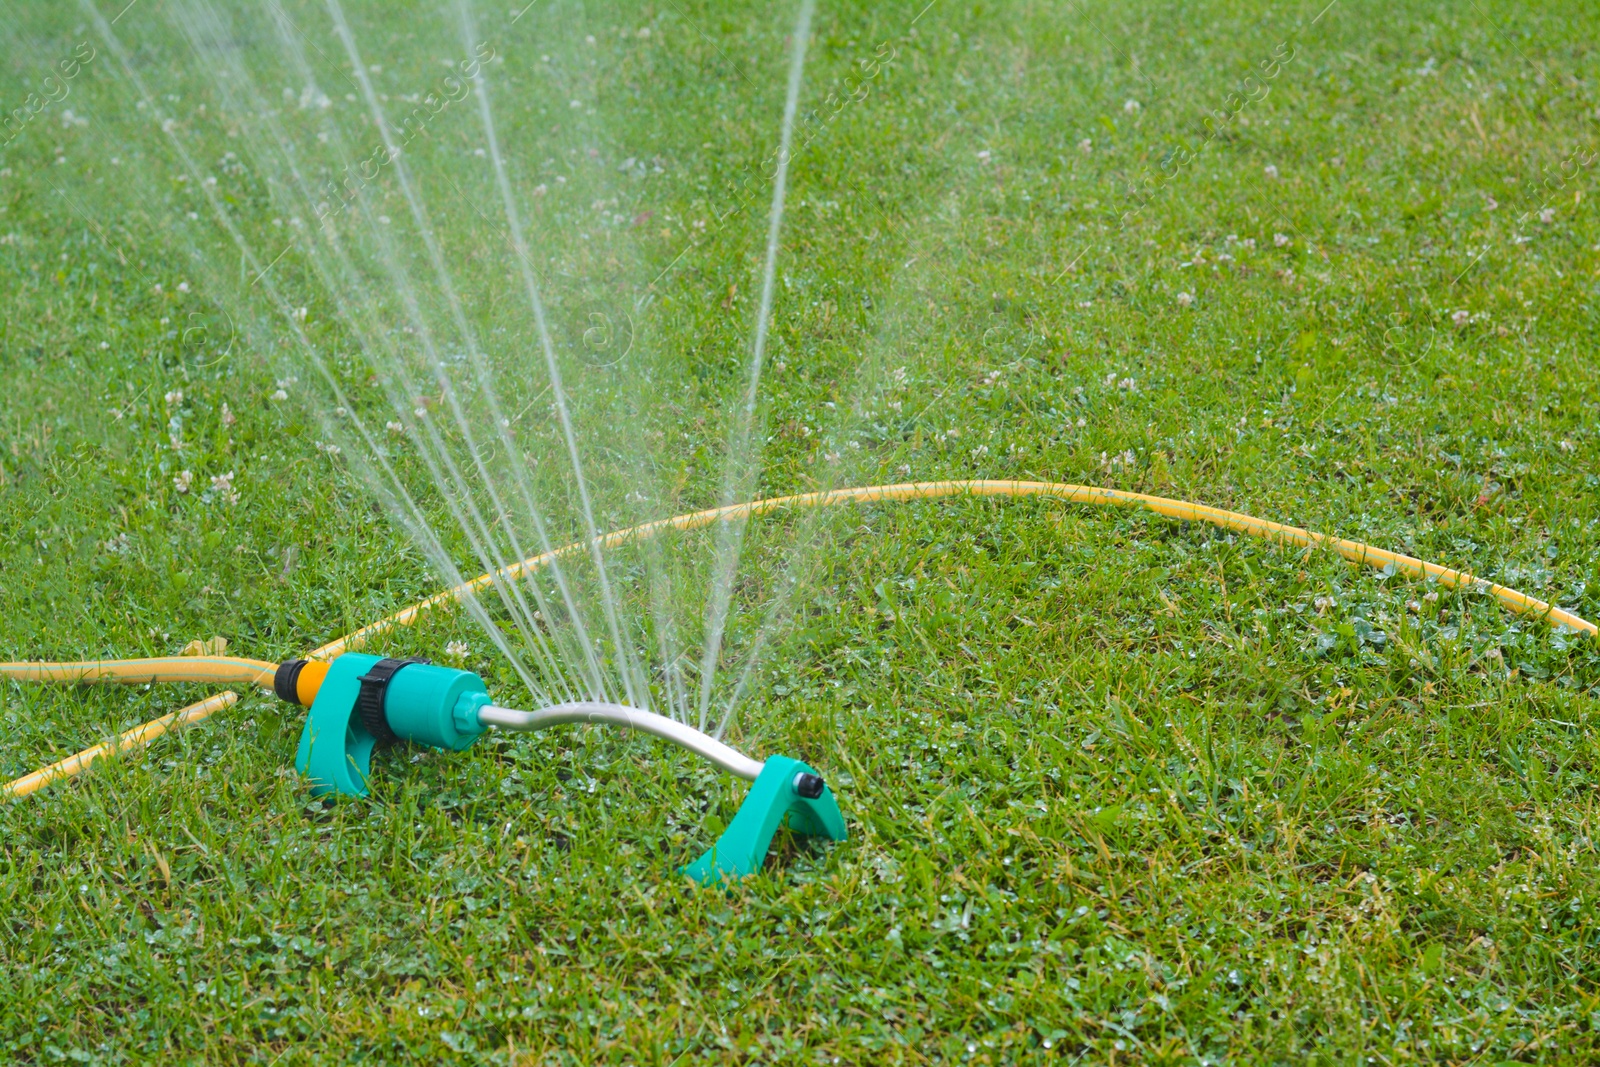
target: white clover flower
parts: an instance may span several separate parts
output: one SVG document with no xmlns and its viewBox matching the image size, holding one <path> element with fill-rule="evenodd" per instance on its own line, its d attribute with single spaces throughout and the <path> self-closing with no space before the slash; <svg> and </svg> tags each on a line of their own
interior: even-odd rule
<svg viewBox="0 0 1600 1067">
<path fill-rule="evenodd" d="M 178 493 L 185 494 L 189 492 L 191 488 L 193 480 L 193 473 L 189 470 L 181 470 L 173 479 L 174 487 Z"/>
<path fill-rule="evenodd" d="M 1192 294 L 1186 291 L 1177 293 L 1176 300 L 1181 307 L 1189 307 L 1193 302 L 1194 298 Z"/>
<path fill-rule="evenodd" d="M 235 504 L 239 501 L 239 494 L 233 485 L 235 472 L 230 471 L 225 474 L 213 476 L 210 481 L 212 491 L 221 499 L 230 505 Z"/>
</svg>

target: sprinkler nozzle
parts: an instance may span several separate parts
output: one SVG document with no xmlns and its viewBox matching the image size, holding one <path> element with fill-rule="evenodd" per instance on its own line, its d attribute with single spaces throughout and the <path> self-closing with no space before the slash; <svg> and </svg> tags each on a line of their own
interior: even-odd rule
<svg viewBox="0 0 1600 1067">
<path fill-rule="evenodd" d="M 811 773 L 802 772 L 795 775 L 792 785 L 796 794 L 803 798 L 814 800 L 821 797 L 825 788 L 825 782 L 821 776 Z"/>
</svg>

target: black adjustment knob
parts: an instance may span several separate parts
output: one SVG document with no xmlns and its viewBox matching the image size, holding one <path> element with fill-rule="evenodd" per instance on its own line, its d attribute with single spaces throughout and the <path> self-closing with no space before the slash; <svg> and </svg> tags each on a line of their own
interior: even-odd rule
<svg viewBox="0 0 1600 1067">
<path fill-rule="evenodd" d="M 793 781 L 793 787 L 796 794 L 803 798 L 810 799 L 816 799 L 822 796 L 825 786 L 824 779 L 816 774 L 802 772 L 796 775 Z"/>
<path fill-rule="evenodd" d="M 359 678 L 359 686 L 355 709 L 359 721 L 379 744 L 389 744 L 399 739 L 389 725 L 385 712 L 385 701 L 387 689 L 394 675 L 406 666 L 429 662 L 423 659 L 414 657 L 405 659 L 383 658 L 369 668 L 367 673 Z"/>
</svg>

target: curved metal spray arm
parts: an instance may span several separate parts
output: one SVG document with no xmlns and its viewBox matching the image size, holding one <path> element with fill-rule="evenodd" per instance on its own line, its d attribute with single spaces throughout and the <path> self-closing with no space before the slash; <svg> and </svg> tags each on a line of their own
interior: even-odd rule
<svg viewBox="0 0 1600 1067">
<path fill-rule="evenodd" d="M 706 759 L 727 772 L 748 781 L 753 781 L 760 775 L 764 764 L 745 755 L 716 739 L 688 725 L 654 713 L 615 703 L 580 701 L 560 704 L 531 712 L 488 705 L 477 710 L 479 723 L 508 731 L 531 732 L 566 724 L 600 723 L 631 728 L 671 742 Z"/>
</svg>

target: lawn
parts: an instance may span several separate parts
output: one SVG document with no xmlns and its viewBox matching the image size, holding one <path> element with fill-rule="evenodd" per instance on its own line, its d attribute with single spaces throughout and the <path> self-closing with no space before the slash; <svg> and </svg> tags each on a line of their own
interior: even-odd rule
<svg viewBox="0 0 1600 1067">
<path fill-rule="evenodd" d="M 1017 478 L 1095 484 L 1203 502 L 1436 560 L 1600 620 L 1600 90 L 1600 10 L 1587 3 L 930 3 L 817 7 L 809 26 L 775 259 L 768 230 L 799 7 L 693 1 L 452 7 L 284 2 L 232 11 L 170 0 L 10 7 L 2 30 L 0 173 L 0 659 L 162 656 L 217 635 L 239 656 L 286 660 L 407 605 L 535 540 L 509 487 L 526 486 L 557 544 L 586 535 L 567 439 L 579 445 L 598 531 L 750 496 L 936 478 Z M 304 712 L 261 693 L 180 734 L 0 808 L 0 1060 L 28 1064 L 1592 1063 L 1600 1058 L 1599 647 L 1488 597 L 1139 511 L 965 498 L 777 514 L 747 527 L 717 693 L 750 668 L 726 738 L 746 752 L 801 757 L 829 778 L 851 830 L 842 844 L 781 836 L 762 874 L 718 890 L 678 874 L 733 817 L 746 785 L 654 740 L 593 728 L 492 736 L 459 755 L 399 747 L 380 753 L 371 798 L 321 801 L 291 766 Z M 213 691 L 202 687 L 44 687 L 0 682 L 0 776 L 7 780 Z M 722 535 L 712 529 L 613 552 L 618 611 L 658 687 L 670 621 L 702 618 Z M 511 608 L 487 595 L 478 610 L 443 609 L 372 647 L 467 664 L 513 707 L 539 694 Z M 527 280 L 538 286 L 572 425 L 558 419 Z M 756 405 L 743 406 L 765 294 L 771 303 Z M 601 574 L 574 562 L 575 597 L 596 605 Z M 387 159 L 375 107 L 405 150 Z"/>
</svg>

